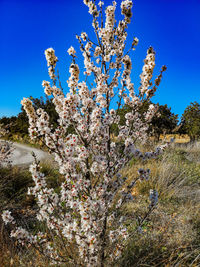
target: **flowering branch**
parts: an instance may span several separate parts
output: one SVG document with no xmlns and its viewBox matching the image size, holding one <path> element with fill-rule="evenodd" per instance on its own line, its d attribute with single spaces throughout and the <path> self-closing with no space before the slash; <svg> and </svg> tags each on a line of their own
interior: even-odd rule
<svg viewBox="0 0 200 267">
<path fill-rule="evenodd" d="M 134 85 L 131 81 L 132 64 L 130 54 L 135 48 L 138 43 L 138 39 L 134 38 L 130 49 L 125 53 L 128 25 L 131 21 L 132 13 L 132 0 L 126 0 L 121 2 L 121 13 L 124 18 L 117 23 L 115 17 L 116 1 L 105 9 L 105 23 L 103 23 L 103 2 L 99 1 L 98 6 L 94 0 L 83 0 L 93 18 L 92 24 L 97 41 L 90 40 L 86 32 L 77 37 L 84 60 L 85 76 L 84 82 L 79 80 L 80 71 L 77 62 L 76 51 L 72 46 L 68 50 L 68 54 L 73 58 L 69 70 L 70 75 L 68 82 L 69 92 L 65 95 L 58 76 L 55 75 L 56 64 L 58 60 L 53 49 L 49 48 L 45 52 L 50 77 L 52 84 L 48 81 L 43 81 L 44 92 L 49 96 L 53 96 L 52 100 L 59 117 L 57 129 L 53 130 L 49 124 L 49 116 L 42 108 L 35 111 L 30 100 L 25 98 L 21 101 L 29 119 L 29 133 L 32 138 L 42 138 L 58 164 L 60 174 L 65 178 L 58 191 L 48 187 L 45 176 L 41 173 L 39 164 L 36 159 L 30 168 L 35 185 L 27 191 L 37 199 L 38 209 L 37 219 L 47 225 L 52 237 L 58 237 L 66 248 L 73 244 L 74 255 L 63 255 L 56 247 L 56 242 L 51 242 L 45 238 L 45 233 L 39 233 L 33 236 L 21 227 L 11 234 L 20 240 L 42 247 L 42 251 L 49 257 L 59 261 L 67 260 L 69 256 L 75 261 L 77 266 L 108 266 L 108 262 L 113 263 L 121 254 L 130 235 L 122 220 L 119 226 L 120 209 L 127 201 L 134 201 L 130 191 L 136 184 L 138 180 L 143 181 L 149 179 L 150 171 L 143 169 L 138 170 L 138 178 L 127 185 L 120 172 L 133 157 L 145 160 L 158 157 L 165 149 L 166 145 L 158 147 L 156 151 L 143 153 L 136 148 L 136 141 L 145 142 L 149 125 L 157 109 L 155 105 L 150 105 L 148 110 L 143 116 L 138 112 L 144 101 L 149 101 L 154 94 L 166 68 L 162 67 L 160 75 L 156 78 L 154 87 L 151 82 L 155 65 L 155 52 L 152 47 L 148 49 L 142 72 L 139 93 L 135 92 Z M 126 123 L 122 126 L 118 125 L 120 118 L 114 108 L 113 102 L 118 104 L 117 111 L 124 103 L 132 109 L 125 117 Z M 150 212 L 157 205 L 157 191 L 150 191 Z M 114 123 L 118 126 L 119 132 L 116 143 L 111 135 L 111 127 Z M 5 210 L 3 217 L 5 223 L 14 221 L 10 213 Z M 74 134 L 69 134 L 69 127 L 74 128 Z M 140 223 L 143 223 L 149 214 L 148 213 Z M 57 81 L 60 88 L 56 87 Z M 113 253 L 110 253 L 113 246 Z"/>
</svg>

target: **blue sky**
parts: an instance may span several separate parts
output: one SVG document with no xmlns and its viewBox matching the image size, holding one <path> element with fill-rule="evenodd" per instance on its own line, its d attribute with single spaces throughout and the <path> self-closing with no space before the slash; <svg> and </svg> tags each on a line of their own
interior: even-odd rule
<svg viewBox="0 0 200 267">
<path fill-rule="evenodd" d="M 91 17 L 88 12 L 88 8 L 83 4 L 82 0 L 27 0 L 0 0 L 0 8 L 1 12 L 0 21 L 0 49 L 1 53 L 0 76 L 0 117 L 4 116 L 17 115 L 21 107 L 20 102 L 22 98 L 30 96 L 37 97 L 44 96 L 43 89 L 41 85 L 43 80 L 48 80 L 48 76 L 44 51 L 46 48 L 53 47 L 59 60 L 58 66 L 63 85 L 67 90 L 68 67 L 70 63 L 70 59 L 66 52 L 72 44 L 78 50 L 78 45 L 75 35 L 85 31 L 91 35 Z M 168 104 L 174 113 L 181 115 L 188 104 L 194 101 L 200 102 L 200 0 L 135 0 L 133 8 L 133 19 L 128 31 L 130 40 L 136 35 L 139 39 L 139 44 L 133 55 L 133 79 L 137 87 L 140 75 L 147 48 L 152 45 L 156 51 L 156 71 L 158 71 L 163 64 L 167 65 L 168 70 L 164 73 L 164 77 L 155 97 L 153 99 L 155 103 Z M 105 5 L 110 4 L 112 1 L 106 0 Z M 121 1 L 117 1 L 119 7 Z"/>
</svg>

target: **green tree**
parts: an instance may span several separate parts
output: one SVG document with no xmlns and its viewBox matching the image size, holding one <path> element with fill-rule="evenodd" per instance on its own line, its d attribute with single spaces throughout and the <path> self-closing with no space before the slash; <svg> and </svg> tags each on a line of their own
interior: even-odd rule
<svg viewBox="0 0 200 267">
<path fill-rule="evenodd" d="M 12 139 L 13 135 L 19 135 L 23 137 L 28 135 L 28 126 L 29 128 L 28 118 L 25 111 L 22 106 L 20 113 L 16 116 L 8 117 L 4 117 L 0 118 L 0 124 L 2 124 L 7 131 L 8 129 L 8 134 L 7 138 Z M 54 103 L 52 102 L 52 98 L 47 97 L 43 98 L 44 97 L 36 98 L 30 96 L 31 101 L 32 99 L 33 105 L 35 110 L 41 108 L 47 112 L 49 116 L 49 121 L 51 126 L 52 125 L 54 129 L 58 126 L 58 115 L 55 109 Z M 73 131 L 74 131 L 72 127 L 69 127 L 69 133 L 73 133 Z"/>
<path fill-rule="evenodd" d="M 175 128 L 177 127 L 178 121 L 178 115 L 175 114 L 171 112 L 171 108 L 166 105 L 168 104 L 162 105 L 157 104 L 158 108 L 158 110 L 156 114 L 153 118 L 149 129 L 149 134 L 154 136 L 158 142 L 159 139 L 161 134 L 168 134 L 172 133 Z M 122 108 L 117 111 L 117 113 L 120 117 L 120 125 L 125 125 L 125 114 L 129 112 L 131 112 L 131 108 L 125 105 Z M 148 109 L 150 104 L 152 104 L 152 102 L 144 101 L 138 111 L 141 115 L 142 119 L 144 114 L 145 113 L 146 113 Z M 118 131 L 118 129 L 116 125 L 112 125 L 112 130 L 115 135 L 117 135 Z"/>
<path fill-rule="evenodd" d="M 47 113 L 49 115 L 50 121 L 49 121 L 51 125 L 53 125 L 54 128 L 57 127 L 58 123 L 57 124 L 58 116 L 58 115 L 56 111 L 55 112 L 55 107 L 52 101 L 52 98 L 50 98 L 46 96 L 45 99 L 43 97 L 37 98 L 30 97 L 33 103 L 33 105 L 35 109 L 36 110 L 40 108 L 44 109 Z M 23 112 L 26 114 L 24 110 Z"/>
<path fill-rule="evenodd" d="M 12 138 L 13 135 L 18 134 L 23 137 L 28 134 L 28 126 L 29 128 L 28 119 L 26 113 L 22 107 L 20 112 L 17 116 L 7 117 L 1 117 L 0 122 L 9 133 L 9 138 L 13 139 Z M 45 101 L 43 97 L 37 98 L 30 97 L 33 103 L 33 105 L 36 110 L 40 108 L 44 109 L 49 115 L 50 117 L 50 124 L 56 127 L 57 123 L 58 116 L 55 110 L 54 104 L 52 103 L 52 99 L 46 97 Z"/>
<path fill-rule="evenodd" d="M 199 138 L 200 136 L 200 104 L 195 101 L 196 102 L 193 102 L 189 105 L 186 108 L 182 116 L 181 121 L 182 126 L 180 130 L 180 131 L 185 133 L 189 135 L 191 143 L 192 142 L 193 142 Z"/>
<path fill-rule="evenodd" d="M 167 106 L 167 104 L 163 105 L 158 105 L 158 110 L 157 114 L 153 117 L 151 124 L 150 130 L 152 133 L 156 138 L 156 140 L 159 140 L 161 134 L 171 134 L 178 124 L 178 115 L 175 114 L 171 112 L 171 108 Z"/>
</svg>

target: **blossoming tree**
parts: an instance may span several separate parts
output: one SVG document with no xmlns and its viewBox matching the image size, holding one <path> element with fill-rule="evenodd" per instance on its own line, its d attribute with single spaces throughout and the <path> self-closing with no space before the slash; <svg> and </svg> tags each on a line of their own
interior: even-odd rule
<svg viewBox="0 0 200 267">
<path fill-rule="evenodd" d="M 142 142 L 146 140 L 149 124 L 156 111 L 156 106 L 150 105 L 148 111 L 142 116 L 138 111 L 144 100 L 149 101 L 156 91 L 166 67 L 163 66 L 157 78 L 152 82 L 153 72 L 155 65 L 155 53 L 152 47 L 148 48 L 142 72 L 139 90 L 135 92 L 131 77 L 132 64 L 130 56 L 138 43 L 138 39 L 134 37 L 130 48 L 126 49 L 127 29 L 132 17 L 132 0 L 121 1 L 121 12 L 123 19 L 117 22 L 115 18 L 116 3 L 115 1 L 105 9 L 105 23 L 103 1 L 96 4 L 95 0 L 83 0 L 93 18 L 92 26 L 96 35 L 96 40 L 91 40 L 85 32 L 77 37 L 84 60 L 84 80 L 80 82 L 79 77 L 80 70 L 77 62 L 76 51 L 72 46 L 67 50 L 72 60 L 69 70 L 70 76 L 67 82 L 70 90 L 65 95 L 56 72 L 56 64 L 58 60 L 53 49 L 49 48 L 45 51 L 50 79 L 52 83 L 44 80 L 42 84 L 47 95 L 52 96 L 56 111 L 59 116 L 57 129 L 50 128 L 48 114 L 42 109 L 34 110 L 31 100 L 24 98 L 22 104 L 29 118 L 29 133 L 32 138 L 42 138 L 49 150 L 55 157 L 60 173 L 64 178 L 60 185 L 60 189 L 56 191 L 48 186 L 44 175 L 40 169 L 39 163 L 36 159 L 30 168 L 35 186 L 28 189 L 28 194 L 35 196 L 38 206 L 37 220 L 46 224 L 48 230 L 34 235 L 21 227 L 17 227 L 17 224 L 9 211 L 4 211 L 2 217 L 6 223 L 11 222 L 15 227 L 10 236 L 17 238 L 22 244 L 29 243 L 54 262 L 67 262 L 73 266 L 107 266 L 118 258 L 121 254 L 129 237 L 129 231 L 120 212 L 121 207 L 128 201 L 133 201 L 131 191 L 137 181 L 148 180 L 150 173 L 149 169 L 138 169 L 138 178 L 130 183 L 120 173 L 123 167 L 133 158 L 139 158 L 145 161 L 150 158 L 155 158 L 164 150 L 165 146 L 161 146 L 152 152 L 142 152 L 136 148 L 136 141 Z M 131 112 L 126 114 L 126 126 L 120 126 L 117 110 L 125 104 L 131 107 Z M 149 213 L 156 206 L 158 194 L 155 190 L 150 190 Z M 119 134 L 114 142 L 111 133 L 111 127 L 114 123 L 119 126 Z M 74 133 L 69 135 L 68 131 L 69 127 L 73 127 Z M 62 251 L 57 249 L 59 241 L 62 246 Z"/>
</svg>

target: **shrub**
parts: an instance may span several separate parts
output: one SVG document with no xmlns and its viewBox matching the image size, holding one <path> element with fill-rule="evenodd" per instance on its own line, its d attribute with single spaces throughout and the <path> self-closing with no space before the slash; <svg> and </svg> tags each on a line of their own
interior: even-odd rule
<svg viewBox="0 0 200 267">
<path fill-rule="evenodd" d="M 34 139 L 40 138 L 44 141 L 50 152 L 54 155 L 59 167 L 59 171 L 63 178 L 60 182 L 59 188 L 50 188 L 36 158 L 30 169 L 36 186 L 29 188 L 28 193 L 36 197 L 38 208 L 37 219 L 42 223 L 46 224 L 48 230 L 32 233 L 21 227 L 17 227 L 17 223 L 8 210 L 1 215 L 6 223 L 11 223 L 16 227 L 11 233 L 22 245 L 28 243 L 53 262 L 63 262 L 73 266 L 107 266 L 118 259 L 127 243 L 132 223 L 127 223 L 126 217 L 122 216 L 121 209 L 125 203 L 134 200 L 131 191 L 138 180 L 149 180 L 150 169 L 139 169 L 134 179 L 128 184 L 120 172 L 133 157 L 145 162 L 148 158 L 156 158 L 163 151 L 166 146 L 161 146 L 152 152 L 142 152 L 136 148 L 136 141 L 145 142 L 150 122 L 157 109 L 152 103 L 146 112 L 140 115 L 139 110 L 144 101 L 150 101 L 160 83 L 165 66 L 163 66 L 160 73 L 153 83 L 152 78 L 155 65 L 155 52 L 152 47 L 148 48 L 141 77 L 141 84 L 138 95 L 134 90 L 130 75 L 131 75 L 132 64 L 130 54 L 135 48 L 138 42 L 137 38 L 133 39 L 130 49 L 126 49 L 127 28 L 132 16 L 132 1 L 126 0 L 121 2 L 121 12 L 124 18 L 115 24 L 116 1 L 105 9 L 105 24 L 103 20 L 103 1 L 96 5 L 95 1 L 85 1 L 93 18 L 92 26 L 96 35 L 96 40 L 92 41 L 85 32 L 77 36 L 84 59 L 85 74 L 85 81 L 79 82 L 79 69 L 75 50 L 72 46 L 67 50 L 72 60 L 69 70 L 70 74 L 68 81 L 69 92 L 65 95 L 60 85 L 59 78 L 56 74 L 56 64 L 58 60 L 53 49 L 49 48 L 45 52 L 50 77 L 52 81 L 52 86 L 49 81 L 43 81 L 45 92 L 48 96 L 53 95 L 53 101 L 58 117 L 58 128 L 51 127 L 49 115 L 42 108 L 35 110 L 30 99 L 23 98 L 22 104 L 29 118 L 29 134 Z M 140 228 L 148 216 L 156 206 L 158 194 L 155 190 L 151 189 L 147 214 L 138 221 L 136 230 Z M 124 103 L 131 108 L 125 117 L 125 125 L 119 126 L 120 117 L 117 112 Z M 117 124 L 119 130 L 117 138 L 117 143 L 112 140 L 111 133 L 112 124 Z M 68 134 L 69 128 L 73 128 L 74 133 Z M 114 108 L 114 101 L 118 108 Z"/>
</svg>

